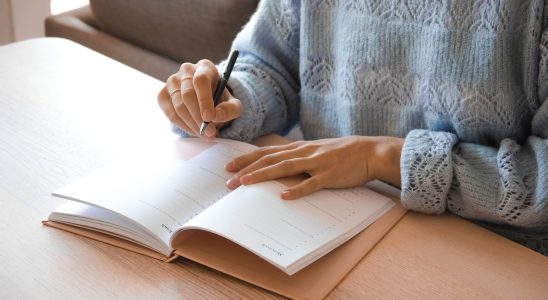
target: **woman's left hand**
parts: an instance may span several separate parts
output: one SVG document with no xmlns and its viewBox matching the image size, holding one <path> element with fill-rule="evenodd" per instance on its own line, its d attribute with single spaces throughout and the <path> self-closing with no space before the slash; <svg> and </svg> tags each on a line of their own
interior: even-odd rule
<svg viewBox="0 0 548 300">
<path fill-rule="evenodd" d="M 347 188 L 361 185 L 371 180 L 378 179 L 385 181 L 397 186 L 401 186 L 400 171 L 400 157 L 404 139 L 391 137 L 379 137 L 351 136 L 347 137 L 307 141 L 298 141 L 286 145 L 265 147 L 235 159 L 225 166 L 227 171 L 236 172 L 226 184 L 231 190 L 242 184 L 246 185 L 305 173 L 310 176 L 306 179 L 282 192 L 282 199 L 295 199 L 323 188 Z"/>
</svg>

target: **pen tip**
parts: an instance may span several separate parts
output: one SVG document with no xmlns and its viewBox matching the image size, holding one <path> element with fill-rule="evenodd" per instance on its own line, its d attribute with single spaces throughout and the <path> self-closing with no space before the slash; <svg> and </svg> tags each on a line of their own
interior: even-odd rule
<svg viewBox="0 0 548 300">
<path fill-rule="evenodd" d="M 208 123 L 207 122 L 203 122 L 201 125 L 200 130 L 200 135 L 204 135 L 206 129 L 208 125 Z"/>
</svg>

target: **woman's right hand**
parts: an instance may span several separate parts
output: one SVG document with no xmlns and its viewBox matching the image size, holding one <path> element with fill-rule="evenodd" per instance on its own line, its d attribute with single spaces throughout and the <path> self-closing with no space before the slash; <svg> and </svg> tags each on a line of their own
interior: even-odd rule
<svg viewBox="0 0 548 300">
<path fill-rule="evenodd" d="M 175 125 L 190 135 L 201 136 L 199 130 L 203 121 L 210 122 L 204 134 L 208 138 L 214 138 L 219 127 L 227 123 L 240 116 L 242 109 L 242 105 L 240 101 L 232 96 L 226 88 L 218 105 L 214 108 L 213 99 L 213 94 L 220 77 L 219 73 L 215 65 L 210 60 L 201 60 L 196 64 L 186 63 L 182 64 L 178 72 L 170 76 L 166 82 L 166 84 L 159 93 L 157 99 L 160 107 L 169 120 Z"/>
</svg>

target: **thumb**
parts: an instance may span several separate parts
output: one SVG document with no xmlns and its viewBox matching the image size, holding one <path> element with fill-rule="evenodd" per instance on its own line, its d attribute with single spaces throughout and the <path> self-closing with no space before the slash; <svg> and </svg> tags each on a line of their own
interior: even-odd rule
<svg viewBox="0 0 548 300">
<path fill-rule="evenodd" d="M 213 120 L 216 124 L 217 123 L 227 122 L 237 118 L 241 115 L 242 111 L 242 105 L 241 101 L 231 96 L 229 96 L 228 100 L 223 102 L 216 106 L 215 111 L 215 116 Z"/>
</svg>

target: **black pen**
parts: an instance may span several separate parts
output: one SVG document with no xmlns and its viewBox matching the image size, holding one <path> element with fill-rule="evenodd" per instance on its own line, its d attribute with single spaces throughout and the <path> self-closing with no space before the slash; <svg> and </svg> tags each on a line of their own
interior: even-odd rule
<svg viewBox="0 0 548 300">
<path fill-rule="evenodd" d="M 226 66 L 224 72 L 217 85 L 213 96 L 214 108 L 218 105 L 225 88 L 228 82 L 229 78 L 239 54 L 239 50 L 233 50 L 230 54 L 227 65 Z M 204 121 L 201 125 L 200 130 L 200 135 L 203 135 L 209 123 Z"/>
</svg>

